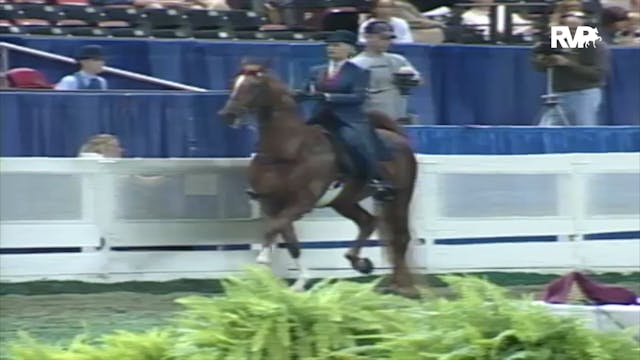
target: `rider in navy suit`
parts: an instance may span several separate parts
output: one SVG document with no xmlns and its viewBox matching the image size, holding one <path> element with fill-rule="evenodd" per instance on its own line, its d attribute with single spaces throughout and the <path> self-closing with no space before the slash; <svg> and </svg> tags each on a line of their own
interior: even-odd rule
<svg viewBox="0 0 640 360">
<path fill-rule="evenodd" d="M 364 111 L 364 103 L 367 97 L 367 89 L 369 85 L 369 71 L 349 61 L 349 57 L 356 54 L 357 35 L 352 32 L 344 30 L 339 30 L 332 33 L 326 40 L 329 63 L 312 68 L 305 90 L 307 94 L 317 101 L 313 110 L 311 123 L 319 123 L 333 133 L 345 146 L 352 157 L 357 163 L 357 167 L 362 172 L 361 177 L 383 195 L 389 193 L 391 187 L 384 182 L 377 160 L 387 160 L 382 150 L 382 146 L 378 146 L 376 134 Z"/>
</svg>

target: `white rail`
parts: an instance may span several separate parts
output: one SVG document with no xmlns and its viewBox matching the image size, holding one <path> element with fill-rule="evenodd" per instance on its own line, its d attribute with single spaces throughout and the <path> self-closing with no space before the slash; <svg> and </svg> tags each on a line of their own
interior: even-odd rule
<svg viewBox="0 0 640 360">
<path fill-rule="evenodd" d="M 89 249 L 80 253 L 0 254 L 0 281 L 19 281 L 46 279 L 70 279 L 90 281 L 155 280 L 217 277 L 233 273 L 255 260 L 255 250 L 224 251 L 218 248 L 198 248 L 194 250 L 140 251 L 112 251 L 113 247 L 208 246 L 226 247 L 230 245 L 253 244 L 260 242 L 261 225 L 256 210 L 245 194 L 247 159 L 131 159 L 105 160 L 66 158 L 0 158 L 1 194 L 0 249 L 14 249 L 75 247 Z M 417 271 L 440 272 L 517 271 L 551 273 L 582 269 L 601 271 L 637 271 L 640 266 L 640 240 L 582 240 L 585 234 L 640 231 L 640 164 L 637 153 L 611 153 L 606 154 L 564 154 L 501 156 L 453 156 L 419 155 L 419 177 L 411 217 L 414 238 L 427 241 L 414 241 L 411 260 Z M 357 232 L 353 223 L 324 208 L 307 215 L 295 226 L 302 243 L 328 245 L 321 248 L 304 248 L 302 257 L 314 276 L 356 276 L 342 256 L 346 248 L 342 243 L 354 239 Z M 387 270 L 380 248 L 369 247 L 364 250 L 383 273 Z M 487 243 L 481 239 L 493 237 L 530 237 L 525 242 Z M 287 254 L 278 252 L 278 273 L 286 274 L 292 265 Z M 565 236 L 558 241 L 544 242 L 530 239 L 539 236 Z M 465 245 L 446 244 L 447 239 L 473 239 Z"/>
<path fill-rule="evenodd" d="M 197 92 L 206 92 L 210 90 L 202 88 L 186 85 L 171 81 L 165 80 L 133 72 L 106 66 L 104 68 L 104 72 L 126 77 L 132 79 L 181 90 Z M 48 59 L 72 64 L 76 62 L 74 59 L 67 57 L 43 51 L 17 45 L 5 42 L 0 42 L 0 49 L 6 49 L 25 53 L 36 56 L 42 57 Z"/>
</svg>

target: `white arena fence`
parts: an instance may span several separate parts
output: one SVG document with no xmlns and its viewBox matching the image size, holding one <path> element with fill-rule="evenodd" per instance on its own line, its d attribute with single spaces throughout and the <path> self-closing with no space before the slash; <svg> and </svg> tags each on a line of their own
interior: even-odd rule
<svg viewBox="0 0 640 360">
<path fill-rule="evenodd" d="M 41 280 L 78 280 L 90 282 L 155 281 L 189 278 L 218 278 L 234 273 L 255 262 L 261 237 L 261 223 L 258 209 L 245 194 L 247 159 L 95 159 L 73 158 L 0 158 L 0 282 L 15 282 Z M 640 239 L 585 239 L 584 235 L 640 231 L 640 153 L 597 153 L 501 156 L 487 155 L 419 155 L 420 171 L 412 212 L 412 264 L 417 271 L 430 273 L 498 271 L 560 273 L 576 269 L 618 272 L 638 271 L 640 267 Z M 357 275 L 342 256 L 357 233 L 355 225 L 328 209 L 318 209 L 297 223 L 296 229 L 303 244 L 303 259 L 314 277 L 348 277 Z M 363 252 L 376 263 L 378 273 L 389 272 L 378 242 L 372 240 Z M 285 249 L 276 252 L 274 270 L 283 275 L 291 275 L 292 264 Z M 486 242 L 487 238 L 517 237 L 508 242 Z"/>
</svg>

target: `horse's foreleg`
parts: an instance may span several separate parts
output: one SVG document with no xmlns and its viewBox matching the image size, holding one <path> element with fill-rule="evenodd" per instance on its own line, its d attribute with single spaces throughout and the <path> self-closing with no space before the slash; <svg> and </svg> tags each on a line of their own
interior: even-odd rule
<svg viewBox="0 0 640 360">
<path fill-rule="evenodd" d="M 376 226 L 376 218 L 363 208 L 357 203 L 349 203 L 347 204 L 336 204 L 333 207 L 339 214 L 355 222 L 358 227 L 359 231 L 358 235 L 353 245 L 347 252 L 345 256 L 350 262 L 354 269 L 364 274 L 372 273 L 373 269 L 373 265 L 369 259 L 360 257 L 360 252 L 365 242 L 372 234 L 375 230 Z"/>
<path fill-rule="evenodd" d="M 271 264 L 272 261 L 271 254 L 272 256 L 273 246 L 272 244 L 263 244 L 262 248 L 256 259 L 257 264 L 267 265 Z"/>
<path fill-rule="evenodd" d="M 267 217 L 266 222 L 266 228 L 264 232 L 263 248 L 257 258 L 257 263 L 267 264 L 271 263 L 272 248 L 278 235 L 282 235 L 284 237 L 292 223 L 308 211 L 308 207 L 300 205 L 285 208 L 272 215 Z"/>
<path fill-rule="evenodd" d="M 277 233 L 275 234 L 265 234 L 262 245 L 262 248 L 256 259 L 257 264 L 270 265 L 272 261 L 273 246 L 276 239 Z M 263 200 L 261 203 L 261 208 L 263 213 L 266 218 L 266 223 L 267 229 L 275 218 L 281 211 L 282 207 L 277 203 L 273 201 L 267 201 Z"/>
<path fill-rule="evenodd" d="M 307 283 L 311 278 L 308 270 L 303 263 L 300 258 L 301 253 L 300 250 L 300 245 L 296 234 L 294 228 L 293 223 L 289 223 L 284 229 L 281 234 L 283 238 L 287 244 L 287 248 L 296 265 L 299 272 L 298 278 L 292 286 L 292 289 L 298 291 L 304 291 Z"/>
</svg>

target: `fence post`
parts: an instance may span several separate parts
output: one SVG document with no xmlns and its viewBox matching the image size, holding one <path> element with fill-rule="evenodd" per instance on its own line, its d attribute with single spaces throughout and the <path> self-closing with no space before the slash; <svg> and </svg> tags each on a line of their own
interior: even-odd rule
<svg viewBox="0 0 640 360">
<path fill-rule="evenodd" d="M 9 54 L 8 49 L 4 47 L 0 47 L 0 89 L 9 88 L 9 84 L 7 75 L 9 70 Z"/>
<path fill-rule="evenodd" d="M 582 170 L 583 165 L 589 163 L 581 158 L 580 154 L 572 154 L 570 159 L 571 177 L 571 207 L 573 227 L 573 234 L 569 237 L 573 245 L 573 256 L 575 259 L 575 266 L 576 270 L 581 271 L 585 270 L 587 266 L 585 263 L 582 249 L 583 247 L 585 208 L 586 187 L 585 180 L 585 176 Z"/>
<path fill-rule="evenodd" d="M 424 242 L 423 247 L 422 256 L 426 272 L 431 272 L 435 270 L 431 261 L 435 243 L 435 235 L 438 229 L 435 225 L 439 218 L 439 214 L 440 200 L 438 196 L 439 176 L 437 169 L 439 165 L 437 161 L 429 159 L 428 155 L 418 155 L 418 172 L 414 194 L 415 204 L 412 210 L 413 217 L 418 228 L 417 237 Z"/>
</svg>

